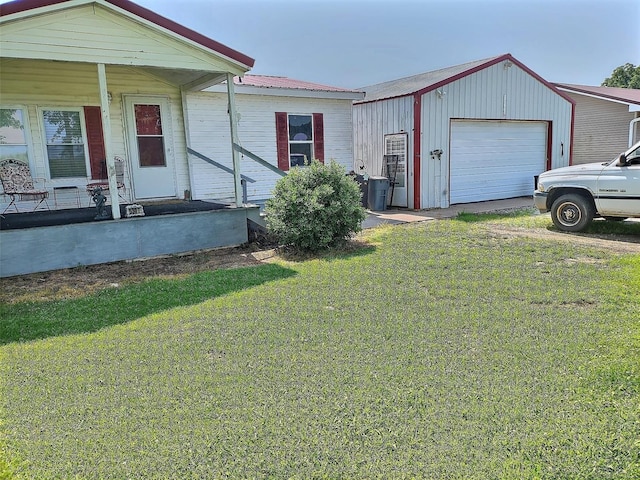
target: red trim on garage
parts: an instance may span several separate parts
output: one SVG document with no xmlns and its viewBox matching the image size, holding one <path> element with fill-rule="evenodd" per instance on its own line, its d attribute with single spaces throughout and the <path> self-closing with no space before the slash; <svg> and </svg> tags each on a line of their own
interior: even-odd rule
<svg viewBox="0 0 640 480">
<path fill-rule="evenodd" d="M 571 120 L 570 135 L 569 158 L 569 166 L 573 165 L 573 146 L 575 122 L 575 104 L 576 103 L 572 104 Z"/>
<path fill-rule="evenodd" d="M 203 35 L 179 24 L 154 12 L 127 0 L 107 0 L 105 1 L 132 14 L 153 23 L 178 35 L 193 41 L 201 45 L 248 67 L 253 67 L 255 61 L 254 59 Z M 27 11 L 39 8 L 52 6 L 60 4 L 67 3 L 68 0 L 18 0 L 0 6 L 0 16 L 4 16 Z M 74 3 L 70 2 L 69 7 L 75 7 Z"/>
<path fill-rule="evenodd" d="M 413 208 L 417 210 L 421 208 L 421 131 L 421 95 L 415 93 L 414 98 L 413 112 L 414 116 L 413 135 L 413 185 L 414 189 L 413 196 Z"/>
<path fill-rule="evenodd" d="M 547 121 L 547 147 L 546 170 L 550 170 L 552 167 L 552 151 L 553 153 L 552 144 L 552 121 Z"/>
</svg>

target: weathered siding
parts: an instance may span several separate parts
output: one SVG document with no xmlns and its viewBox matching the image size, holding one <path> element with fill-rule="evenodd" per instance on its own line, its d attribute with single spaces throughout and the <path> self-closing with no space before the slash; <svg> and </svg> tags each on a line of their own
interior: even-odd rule
<svg viewBox="0 0 640 480">
<path fill-rule="evenodd" d="M 238 132 L 240 145 L 277 167 L 275 111 L 304 114 L 323 113 L 325 161 L 335 160 L 349 171 L 353 169 L 352 128 L 351 100 L 298 98 L 240 94 L 236 93 L 236 107 L 239 115 Z M 222 93 L 203 92 L 187 94 L 189 136 L 192 149 L 227 167 L 232 168 L 230 130 L 227 112 L 227 95 Z M 199 199 L 228 199 L 234 197 L 233 176 L 192 155 L 190 163 L 194 180 L 193 197 Z M 280 176 L 246 157 L 241 157 L 241 173 L 255 180 L 255 183 L 247 183 L 247 192 L 249 201 L 269 198 L 272 190 Z"/>
<path fill-rule="evenodd" d="M 16 60 L 2 59 L 0 66 L 0 102 L 3 107 L 24 107 L 28 113 L 29 134 L 33 143 L 29 153 L 34 176 L 49 178 L 40 113 L 40 108 L 100 106 L 97 67 L 90 64 L 26 60 Z M 175 173 L 178 193 L 189 188 L 189 177 L 180 93 L 179 89 L 138 69 L 130 67 L 106 66 L 108 89 L 112 96 L 110 107 L 112 135 L 114 154 L 129 161 L 122 99 L 124 94 L 166 97 L 170 104 Z M 72 181 L 59 179 L 47 182 L 49 189 L 57 185 L 69 185 Z M 83 190 L 88 179 L 78 178 L 73 181 Z M 126 171 L 126 182 L 130 181 L 129 171 Z"/>
<path fill-rule="evenodd" d="M 424 94 L 422 98 L 422 131 L 421 156 L 422 160 L 421 183 L 421 208 L 443 208 L 449 206 L 449 163 L 451 119 L 523 120 L 524 121 L 539 120 L 551 122 L 552 128 L 552 141 L 551 164 L 552 168 L 568 165 L 571 133 L 571 103 L 516 65 L 506 68 L 502 62 L 450 83 L 438 89 Z M 444 152 L 440 159 L 432 158 L 428 153 L 435 149 L 440 149 Z"/>
<path fill-rule="evenodd" d="M 413 170 L 412 166 L 413 160 L 413 96 L 377 102 L 358 104 L 353 106 L 354 154 L 356 169 L 361 162 L 366 166 L 366 173 L 370 176 L 380 176 L 383 172 L 384 135 L 408 132 L 407 159 L 407 182 L 409 190 L 409 199 L 413 198 Z"/>
<path fill-rule="evenodd" d="M 617 154 L 628 148 L 629 132 L 629 124 L 635 117 L 635 113 L 629 111 L 628 105 L 568 92 L 566 93 L 576 102 L 575 113 L 574 142 L 573 164 L 580 164 L 606 161 L 611 159 Z M 640 140 L 640 127 L 636 127 L 636 137 Z"/>
<path fill-rule="evenodd" d="M 153 66 L 163 68 L 179 68 L 196 70 L 200 69 L 212 71 L 233 71 L 241 73 L 232 63 L 214 59 L 200 48 L 190 45 L 185 41 L 177 41 L 177 36 L 145 24 L 140 20 L 134 21 L 114 13 L 99 5 L 80 6 L 31 18 L 23 18 L 3 24 L 0 48 L 3 57 L 39 59 L 43 58 L 55 60 L 140 66 Z"/>
</svg>

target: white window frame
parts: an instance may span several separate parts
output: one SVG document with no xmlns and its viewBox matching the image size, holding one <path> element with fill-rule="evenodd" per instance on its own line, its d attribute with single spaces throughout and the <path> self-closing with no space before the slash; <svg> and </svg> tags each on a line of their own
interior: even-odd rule
<svg viewBox="0 0 640 480">
<path fill-rule="evenodd" d="M 17 110 L 21 110 L 22 114 L 22 119 L 24 134 L 25 144 L 27 151 L 27 158 L 30 169 L 33 173 L 36 171 L 34 167 L 35 166 L 33 156 L 34 149 L 32 140 L 31 133 L 29 118 L 29 108 L 25 105 L 6 105 L 2 104 L 4 105 L 0 105 L 0 109 Z M 13 144 L 7 144 L 10 145 L 15 145 Z"/>
<path fill-rule="evenodd" d="M 408 137 L 407 133 L 395 133 L 393 134 L 388 134 L 384 135 L 384 155 L 400 155 L 403 159 L 399 159 L 399 163 L 402 162 L 404 170 L 402 178 L 405 184 L 398 187 L 401 188 L 407 188 L 406 182 L 408 182 L 407 167 L 408 141 Z M 390 147 L 394 144 L 392 143 L 396 141 L 401 138 L 403 143 L 403 148 L 401 153 L 398 153 L 398 151 L 393 151 Z M 385 172 L 387 168 L 385 164 Z M 395 177 L 397 181 L 397 174 Z"/>
<path fill-rule="evenodd" d="M 312 113 L 291 113 L 287 112 L 287 129 L 288 151 L 289 168 L 291 168 L 295 165 L 291 165 L 291 145 L 310 145 L 310 152 L 311 158 L 308 159 L 309 165 L 315 157 L 315 140 L 314 119 Z M 290 127 L 290 116 L 300 116 L 309 117 L 311 121 L 311 140 L 303 140 L 305 141 L 297 140 L 291 140 L 289 131 Z"/>
<path fill-rule="evenodd" d="M 38 120 L 40 124 L 40 130 L 42 134 L 42 147 L 46 178 L 53 183 L 59 182 L 66 183 L 80 180 L 85 182 L 90 176 L 91 169 L 90 163 L 86 125 L 83 107 L 55 106 L 38 106 Z M 45 128 L 44 115 L 44 111 L 64 111 L 79 112 L 80 126 L 83 143 L 83 149 L 85 160 L 85 175 L 72 177 L 51 177 L 51 171 L 49 161 L 47 136 Z"/>
</svg>

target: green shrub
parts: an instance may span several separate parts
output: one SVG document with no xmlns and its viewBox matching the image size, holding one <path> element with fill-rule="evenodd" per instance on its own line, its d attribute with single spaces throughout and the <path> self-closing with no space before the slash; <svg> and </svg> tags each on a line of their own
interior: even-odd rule
<svg viewBox="0 0 640 480">
<path fill-rule="evenodd" d="M 307 167 L 293 167 L 288 175 L 279 180 L 275 187 L 273 197 L 267 201 L 265 210 L 268 229 L 282 244 L 292 246 L 302 251 L 315 251 L 344 243 L 352 234 L 361 230 L 361 224 L 367 214 L 361 204 L 361 194 L 359 186 L 352 177 L 346 175 L 345 169 L 333 160 L 327 166 L 315 160 Z"/>
</svg>

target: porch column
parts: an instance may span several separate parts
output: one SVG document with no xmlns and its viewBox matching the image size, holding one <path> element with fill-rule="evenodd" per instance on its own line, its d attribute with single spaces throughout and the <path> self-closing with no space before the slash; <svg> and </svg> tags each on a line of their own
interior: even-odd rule
<svg viewBox="0 0 640 480">
<path fill-rule="evenodd" d="M 110 113 L 107 86 L 105 64 L 97 63 L 98 71 L 98 77 L 100 93 L 101 108 L 103 131 L 106 160 L 107 174 L 109 182 L 109 190 L 112 209 L 112 219 L 121 219 L 120 211 L 116 172 L 115 167 L 115 158 L 112 145 L 112 136 L 110 120 Z"/>
<path fill-rule="evenodd" d="M 230 73 L 227 73 L 227 82 L 228 103 L 230 124 L 231 140 L 231 146 L 233 166 L 233 170 L 235 194 L 235 202 L 237 207 L 240 207 L 243 203 L 240 166 L 240 158 L 239 153 L 234 147 L 235 144 L 239 144 L 239 141 L 237 131 L 237 115 L 235 103 L 234 85 L 233 81 L 234 75 Z"/>
</svg>

